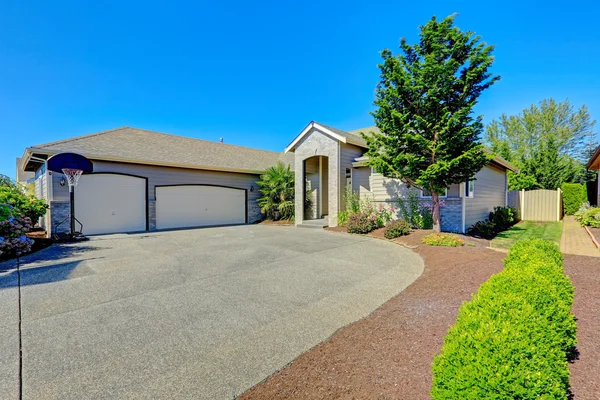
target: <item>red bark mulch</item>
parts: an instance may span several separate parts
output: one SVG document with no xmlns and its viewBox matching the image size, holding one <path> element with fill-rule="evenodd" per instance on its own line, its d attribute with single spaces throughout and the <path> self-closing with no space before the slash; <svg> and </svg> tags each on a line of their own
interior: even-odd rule
<svg viewBox="0 0 600 400">
<path fill-rule="evenodd" d="M 573 311 L 577 320 L 577 343 L 576 347 L 579 353 L 579 358 L 570 365 L 571 375 L 570 382 L 574 398 L 583 400 L 592 399 L 600 399 L 600 258 L 570 255 L 565 255 L 565 270 L 575 286 L 575 297 Z"/>
<path fill-rule="evenodd" d="M 460 236 L 470 245 L 458 248 L 432 247 L 422 244 L 420 239 L 430 232 L 418 231 L 395 241 L 416 251 L 425 260 L 425 270 L 421 277 L 404 291 L 386 303 L 369 316 L 338 331 L 330 338 L 302 355 L 287 366 L 243 394 L 242 399 L 428 399 L 431 386 L 431 364 L 435 355 L 439 353 L 446 331 L 455 320 L 460 303 L 468 299 L 492 274 L 502 270 L 504 254 L 486 248 L 489 241 Z M 579 359 L 570 365 L 572 390 L 575 399 L 600 399 L 600 259 L 591 257 L 565 256 L 565 269 L 577 289 L 573 311 L 578 319 L 578 343 Z M 382 237 L 382 231 L 374 231 L 371 236 Z M 335 231 L 344 231 L 344 228 L 330 228 Z"/>
<path fill-rule="evenodd" d="M 443 337 L 450 325 L 454 323 L 460 303 L 471 298 L 471 294 L 494 273 L 502 269 L 504 254 L 484 248 L 487 243 L 466 238 L 474 247 L 451 248 L 425 246 L 420 241 L 421 237 L 431 232 L 418 231 L 395 241 L 411 247 L 425 260 L 425 270 L 421 277 L 403 292 L 386 303 L 369 316 L 340 330 L 329 339 L 299 357 L 293 362 L 242 395 L 240 399 L 428 399 L 431 384 L 431 363 L 443 343 Z"/>
<path fill-rule="evenodd" d="M 600 243 L 600 228 L 588 227 L 589 232 L 590 232 L 595 239 L 596 241 L 596 243 Z"/>
</svg>

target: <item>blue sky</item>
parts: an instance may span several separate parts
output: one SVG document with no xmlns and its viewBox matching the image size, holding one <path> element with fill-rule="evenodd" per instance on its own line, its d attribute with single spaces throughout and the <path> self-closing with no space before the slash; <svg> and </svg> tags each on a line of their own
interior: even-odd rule
<svg viewBox="0 0 600 400">
<path fill-rule="evenodd" d="M 30 1 L 0 1 L 0 173 L 15 176 L 15 159 L 28 146 L 122 126 L 131 126 L 217 141 L 222 136 L 225 142 L 280 151 L 313 119 L 342 129 L 355 129 L 371 125 L 373 94 L 378 78 L 379 51 L 387 47 L 396 51 L 401 36 L 414 43 L 419 27 L 435 15 L 441 18 L 454 12 L 460 13 L 455 21 L 461 29 L 475 31 L 489 43 L 496 45 L 494 71 L 503 79 L 482 96 L 476 112 L 483 114 L 487 122 L 503 113 L 515 113 L 545 97 L 569 98 L 576 107 L 586 103 L 593 118 L 600 120 L 600 30 L 596 19 L 600 7 L 592 1 L 587 2 L 373 1 L 301 1 L 195 1 Z"/>
</svg>

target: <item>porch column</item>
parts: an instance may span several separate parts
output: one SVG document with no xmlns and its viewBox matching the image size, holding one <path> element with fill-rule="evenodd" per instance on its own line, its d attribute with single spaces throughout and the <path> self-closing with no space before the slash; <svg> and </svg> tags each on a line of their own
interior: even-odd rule
<svg viewBox="0 0 600 400">
<path fill-rule="evenodd" d="M 319 219 L 322 217 L 323 213 L 323 175 L 322 156 L 319 156 L 319 182 L 318 197 L 318 201 L 317 218 Z"/>
<path fill-rule="evenodd" d="M 295 225 L 300 225 L 303 221 L 304 201 L 304 186 L 305 182 L 304 175 L 304 168 L 305 170 L 304 162 L 299 155 L 296 154 L 295 159 Z"/>
</svg>

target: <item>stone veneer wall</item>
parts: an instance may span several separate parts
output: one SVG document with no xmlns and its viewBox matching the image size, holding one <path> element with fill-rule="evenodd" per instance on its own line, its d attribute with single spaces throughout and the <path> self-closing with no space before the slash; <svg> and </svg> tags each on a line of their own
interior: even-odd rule
<svg viewBox="0 0 600 400">
<path fill-rule="evenodd" d="M 314 128 L 295 146 L 295 178 L 296 182 L 295 189 L 295 225 L 302 224 L 304 217 L 304 160 L 314 156 L 323 156 L 328 157 L 328 217 L 330 226 L 337 226 L 337 215 L 339 207 L 339 150 L 339 142 Z M 326 210 L 322 210 L 323 215 Z"/>
<path fill-rule="evenodd" d="M 56 233 L 68 233 L 70 230 L 70 221 L 65 219 L 70 218 L 70 201 L 51 201 L 49 206 L 50 220 L 50 226 L 47 232 L 49 237 Z M 65 220 L 60 226 L 58 224 L 62 222 L 64 220 Z"/>
<path fill-rule="evenodd" d="M 441 210 L 441 230 L 447 232 L 462 232 L 462 198 L 458 197 L 451 197 L 449 198 L 443 198 L 444 206 Z M 394 219 L 402 218 L 401 217 L 399 208 L 396 202 L 390 201 L 377 201 L 373 202 L 376 206 L 383 204 L 389 207 L 391 206 L 396 209 L 396 215 L 394 215 Z M 420 199 L 419 201 L 421 205 L 431 204 L 431 201 L 427 199 Z"/>
</svg>

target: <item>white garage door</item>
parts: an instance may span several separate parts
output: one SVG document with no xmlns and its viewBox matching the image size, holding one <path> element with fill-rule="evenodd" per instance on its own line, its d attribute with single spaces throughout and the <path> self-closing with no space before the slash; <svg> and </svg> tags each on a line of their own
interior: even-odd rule
<svg viewBox="0 0 600 400">
<path fill-rule="evenodd" d="M 246 220 L 246 190 L 214 186 L 192 185 L 190 186 L 172 186 L 156 187 L 156 229 L 164 229 L 207 226 L 235 224 L 244 224 Z"/>
<path fill-rule="evenodd" d="M 83 225 L 83 233 L 87 235 L 111 233 L 146 231 L 146 180 L 142 178 L 124 175 L 102 174 L 83 175 L 80 179 L 75 191 L 75 216 Z"/>
</svg>

